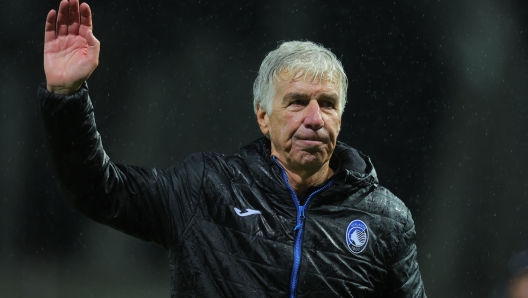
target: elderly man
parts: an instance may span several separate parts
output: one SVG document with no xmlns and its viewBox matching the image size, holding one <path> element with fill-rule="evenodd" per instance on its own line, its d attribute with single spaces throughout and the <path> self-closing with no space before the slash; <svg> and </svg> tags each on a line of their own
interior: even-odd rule
<svg viewBox="0 0 528 298">
<path fill-rule="evenodd" d="M 416 257 L 415 228 L 409 211 L 399 199 L 378 184 L 375 171 L 369 158 L 337 140 L 346 98 L 347 80 L 341 64 L 329 50 L 309 42 L 286 42 L 268 54 L 262 64 L 254 86 L 254 105 L 259 126 L 264 136 L 230 156 L 212 153 L 193 154 L 177 166 L 162 170 L 115 164 L 106 156 L 94 119 L 93 108 L 85 82 L 98 64 L 99 43 L 93 34 L 90 7 L 75 0 L 62 0 L 58 12 L 51 10 L 46 19 L 44 59 L 46 80 L 38 90 L 49 148 L 61 190 L 68 201 L 91 219 L 147 241 L 153 241 L 168 250 L 171 273 L 171 296 L 180 297 L 425 297 Z"/>
</svg>

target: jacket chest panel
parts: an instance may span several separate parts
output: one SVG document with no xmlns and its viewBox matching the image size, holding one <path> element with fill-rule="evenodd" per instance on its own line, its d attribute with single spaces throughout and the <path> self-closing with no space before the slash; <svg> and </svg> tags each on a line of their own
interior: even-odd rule
<svg viewBox="0 0 528 298">
<path fill-rule="evenodd" d="M 296 211 L 290 198 L 283 195 L 271 194 L 263 191 L 254 185 L 240 184 L 233 184 L 218 184 L 206 189 L 204 193 L 204 216 L 208 218 L 217 225 L 223 226 L 231 230 L 235 233 L 245 234 L 249 236 L 268 240 L 281 242 L 289 244 L 293 242 L 293 228 L 295 224 Z"/>
<path fill-rule="evenodd" d="M 176 263 L 186 267 L 207 268 L 206 272 L 212 273 L 212 280 L 207 281 L 219 287 L 265 288 L 275 292 L 287 291 L 289 287 L 289 282 L 293 257 L 293 243 L 295 220 L 295 208 L 291 206 L 274 205 L 279 198 L 264 193 L 258 189 L 249 185 L 239 184 L 227 184 L 215 183 L 204 186 L 197 212 L 185 234 L 182 238 L 184 245 L 177 250 L 187 255 L 181 259 L 175 252 Z M 285 218 L 289 214 L 291 218 Z"/>
<path fill-rule="evenodd" d="M 312 287 L 317 284 L 333 284 L 334 289 L 340 288 L 344 291 L 353 284 L 355 289 L 362 289 L 362 294 L 384 286 L 387 276 L 386 262 L 387 252 L 387 246 L 384 240 L 385 236 L 379 233 L 376 228 L 380 223 L 379 217 L 360 210 L 335 206 L 315 208 L 307 210 L 303 248 L 303 263 L 301 269 L 301 277 L 308 281 L 305 285 L 300 287 L 301 291 L 313 291 Z"/>
</svg>

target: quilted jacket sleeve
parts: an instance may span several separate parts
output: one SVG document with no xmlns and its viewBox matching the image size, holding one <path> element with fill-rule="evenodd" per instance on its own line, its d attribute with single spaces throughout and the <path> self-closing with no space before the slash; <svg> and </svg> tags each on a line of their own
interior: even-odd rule
<svg viewBox="0 0 528 298">
<path fill-rule="evenodd" d="M 393 257 L 393 261 L 389 268 L 390 292 L 390 297 L 421 298 L 425 298 L 426 297 L 423 284 L 418 266 L 417 257 L 417 250 L 415 242 L 416 234 L 414 223 L 412 219 L 410 211 L 407 210 L 407 218 L 402 230 L 396 250 Z"/>
<path fill-rule="evenodd" d="M 102 146 L 101 137 L 96 128 L 92 104 L 88 92 L 86 82 L 77 93 L 69 96 L 58 95 L 47 92 L 44 81 L 38 89 L 46 141 L 54 169 L 55 177 L 64 196 L 73 206 L 91 219 L 147 241 L 152 241 L 164 247 L 168 248 L 184 229 L 195 211 L 192 202 L 192 198 L 198 197 L 203 169 L 203 162 L 200 154 L 192 155 L 180 165 L 169 169 L 161 170 L 116 164 L 109 159 Z"/>
</svg>

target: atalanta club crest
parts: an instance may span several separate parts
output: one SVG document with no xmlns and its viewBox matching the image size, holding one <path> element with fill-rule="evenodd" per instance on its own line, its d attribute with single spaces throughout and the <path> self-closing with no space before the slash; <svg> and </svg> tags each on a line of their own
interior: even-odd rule
<svg viewBox="0 0 528 298">
<path fill-rule="evenodd" d="M 364 250 L 367 245 L 369 236 L 368 228 L 364 222 L 360 220 L 354 220 L 348 225 L 346 232 L 346 244 L 349 250 L 354 254 L 359 254 Z"/>
</svg>

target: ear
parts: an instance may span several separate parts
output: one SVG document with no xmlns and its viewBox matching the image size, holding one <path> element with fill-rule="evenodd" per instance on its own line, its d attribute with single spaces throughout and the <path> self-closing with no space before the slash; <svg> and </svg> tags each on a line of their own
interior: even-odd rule
<svg viewBox="0 0 528 298">
<path fill-rule="evenodd" d="M 269 119 L 268 115 L 265 110 L 260 107 L 260 105 L 259 105 L 256 112 L 257 118 L 261 132 L 265 135 L 267 136 L 269 133 Z"/>
</svg>

